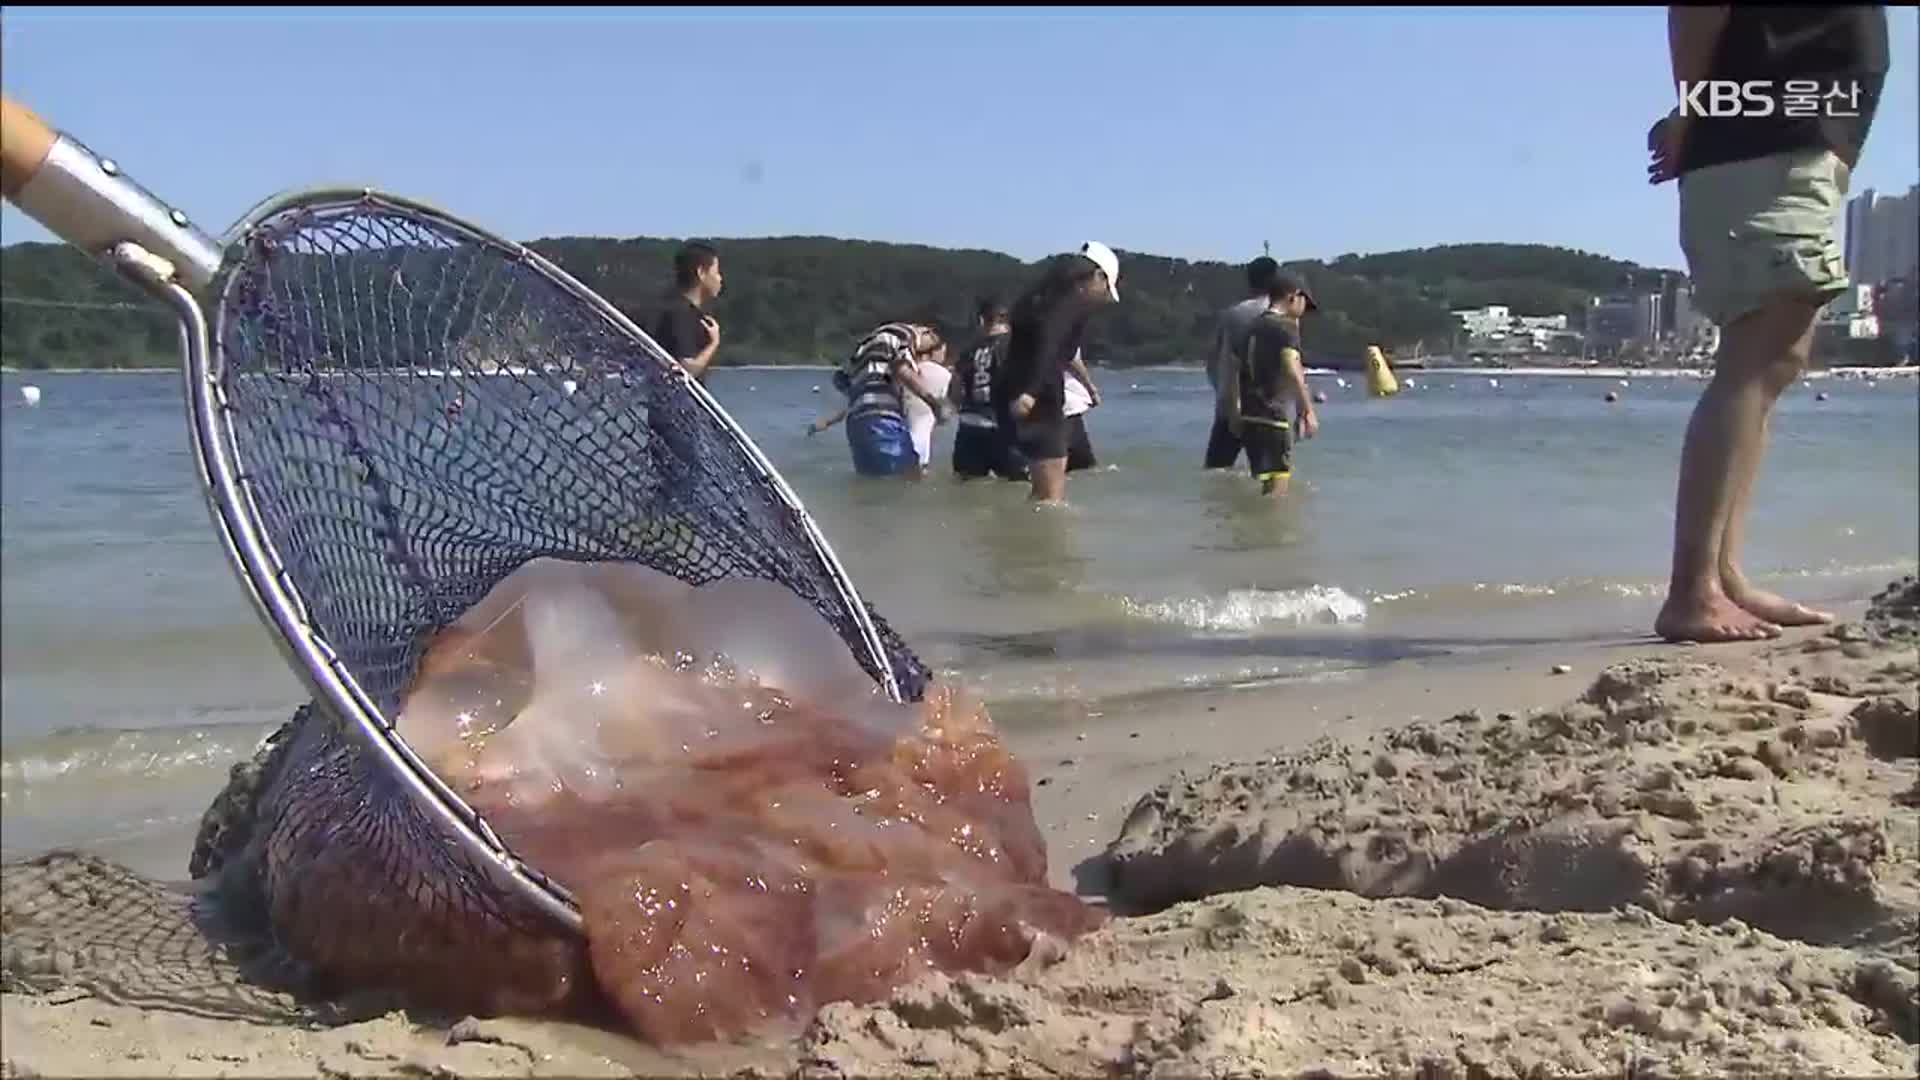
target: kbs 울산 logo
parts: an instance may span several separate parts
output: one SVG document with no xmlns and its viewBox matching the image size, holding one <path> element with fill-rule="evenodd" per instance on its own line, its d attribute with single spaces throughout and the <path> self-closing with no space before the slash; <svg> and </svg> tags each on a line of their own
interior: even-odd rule
<svg viewBox="0 0 1920 1080">
<path fill-rule="evenodd" d="M 1821 116 L 1838 117 L 1859 117 L 1861 85 L 1855 80 L 1788 80 L 1782 83 L 1771 80 L 1702 80 L 1682 83 L 1679 110 L 1682 117 L 1740 117 L 1755 118 L 1775 116 L 1802 118 Z"/>
</svg>

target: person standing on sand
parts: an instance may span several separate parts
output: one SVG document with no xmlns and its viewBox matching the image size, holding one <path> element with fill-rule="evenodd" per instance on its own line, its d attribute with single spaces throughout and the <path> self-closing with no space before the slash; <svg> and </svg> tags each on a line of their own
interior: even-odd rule
<svg viewBox="0 0 1920 1080">
<path fill-rule="evenodd" d="M 999 371 L 995 396 L 1001 422 L 1013 425 L 1018 446 L 1029 463 L 1032 500 L 1044 503 L 1064 502 L 1071 430 L 1064 414 L 1066 369 L 1080 348 L 1088 318 L 1096 311 L 1118 301 L 1119 264 L 1116 254 L 1103 243 L 1089 241 L 1076 254 L 1059 256 L 1050 261 L 1042 277 L 1013 307 L 1007 353 Z"/>
<path fill-rule="evenodd" d="M 720 343 L 719 323 L 705 309 L 721 295 L 723 283 L 718 252 L 707 243 L 693 242 L 683 246 L 674 256 L 674 290 L 648 330 L 650 336 L 697 380 L 703 381 Z"/>
<path fill-rule="evenodd" d="M 1214 394 L 1214 419 L 1204 459 L 1204 469 L 1226 469 L 1232 467 L 1242 450 L 1242 443 L 1228 425 L 1225 408 L 1226 392 L 1236 369 L 1237 349 L 1254 323 L 1271 307 L 1270 286 L 1280 267 L 1275 259 L 1264 255 L 1249 263 L 1245 270 L 1250 297 L 1222 310 L 1217 317 L 1211 353 L 1207 362 L 1207 375 Z"/>
<path fill-rule="evenodd" d="M 1715 371 L 1688 424 L 1679 470 L 1671 582 L 1654 632 L 1672 642 L 1732 642 L 1778 637 L 1783 626 L 1820 625 L 1834 617 L 1753 587 L 1739 566 L 1748 510 L 1775 403 L 1809 362 L 1816 314 L 1849 284 L 1834 229 L 1879 101 L 1888 63 L 1888 31 L 1884 6 L 1789 7 L 1671 6 L 1668 12 L 1670 59 L 1683 103 L 1648 131 L 1649 181 L 1656 185 L 1678 177 L 1680 233 L 1697 308 L 1722 329 Z M 1737 116 L 1690 115 L 1704 110 L 1703 80 L 1764 81 L 1772 108 L 1764 117 L 1756 105 Z"/>
<path fill-rule="evenodd" d="M 1224 405 L 1229 428 L 1246 450 L 1251 473 L 1261 483 L 1263 495 L 1282 496 L 1288 492 L 1291 474 L 1292 432 L 1296 421 L 1301 438 L 1312 438 L 1318 432 L 1317 416 L 1304 374 L 1304 363 L 1299 344 L 1299 320 L 1318 307 L 1303 278 L 1281 269 L 1270 280 L 1267 308 L 1255 321 L 1236 350 L 1236 369 L 1222 373 L 1227 386 Z M 1292 420 L 1288 420 L 1290 398 Z"/>
</svg>

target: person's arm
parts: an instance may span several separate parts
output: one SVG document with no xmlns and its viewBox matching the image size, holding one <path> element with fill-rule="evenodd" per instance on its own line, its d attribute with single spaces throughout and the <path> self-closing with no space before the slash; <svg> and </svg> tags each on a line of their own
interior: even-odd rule
<svg viewBox="0 0 1920 1080">
<path fill-rule="evenodd" d="M 916 364 L 909 358 L 897 358 L 893 366 L 893 373 L 897 380 L 911 392 L 925 402 L 934 413 L 937 419 L 944 419 L 947 415 L 948 405 L 942 397 L 931 392 L 919 377 Z"/>
<path fill-rule="evenodd" d="M 1061 375 L 1063 367 L 1060 357 L 1066 351 L 1067 339 L 1073 329 L 1069 322 L 1057 313 L 1041 319 L 1039 347 L 1032 353 L 1032 363 L 1025 372 L 1014 397 L 1016 416 L 1024 416 L 1037 400 L 1039 392 L 1051 377 Z M 1022 398 L 1026 404 L 1025 410 L 1019 406 Z"/>
<path fill-rule="evenodd" d="M 1709 77 L 1720 38 L 1731 15 L 1731 6 L 1705 6 L 1673 5 L 1668 8 L 1668 33 L 1671 72 L 1677 96 L 1682 93 L 1686 84 L 1702 81 Z M 1648 144 L 1652 159 L 1648 169 L 1650 182 L 1658 184 L 1677 176 L 1687 128 L 1694 118 L 1683 114 L 1677 104 L 1672 111 L 1653 125 L 1648 134 Z"/>
<path fill-rule="evenodd" d="M 1707 80 L 1718 42 L 1732 11 L 1731 5 L 1706 6 L 1670 5 L 1668 12 L 1668 31 L 1671 69 L 1677 92 L 1682 84 Z"/>
<path fill-rule="evenodd" d="M 1088 392 L 1091 406 L 1098 406 L 1101 402 L 1101 395 L 1091 376 L 1088 368 L 1084 361 L 1083 350 L 1077 349 L 1069 365 L 1070 369 L 1086 388 Z"/>
<path fill-rule="evenodd" d="M 1288 340 L 1280 349 L 1280 358 L 1283 365 L 1283 377 L 1295 401 L 1295 419 L 1303 438 L 1312 438 L 1317 432 L 1317 415 L 1304 371 L 1304 359 L 1295 342 Z"/>
<path fill-rule="evenodd" d="M 705 346 L 692 357 L 682 359 L 681 363 L 695 379 L 702 379 L 712 361 L 720 342 L 720 332 L 718 322 L 709 314 L 703 314 L 695 325 L 704 329 L 707 340 Z"/>
<path fill-rule="evenodd" d="M 1212 382 L 1218 408 L 1225 416 L 1230 390 L 1237 403 L 1238 387 L 1238 377 L 1231 365 L 1232 354 L 1226 322 L 1223 318 L 1215 327 L 1212 355 L 1208 358 L 1209 376 Z"/>
<path fill-rule="evenodd" d="M 809 426 L 808 435 L 816 434 L 827 430 L 844 420 L 850 411 L 851 404 L 843 406 L 834 413 L 829 416 L 813 422 Z"/>
<path fill-rule="evenodd" d="M 1220 365 L 1217 403 L 1221 414 L 1225 419 L 1231 432 L 1238 433 L 1242 425 L 1241 372 L 1237 366 L 1229 367 L 1224 362 Z M 1256 338 L 1247 342 L 1247 348 L 1251 354 L 1260 346 Z M 1255 357 L 1249 355 L 1249 363 Z"/>
</svg>

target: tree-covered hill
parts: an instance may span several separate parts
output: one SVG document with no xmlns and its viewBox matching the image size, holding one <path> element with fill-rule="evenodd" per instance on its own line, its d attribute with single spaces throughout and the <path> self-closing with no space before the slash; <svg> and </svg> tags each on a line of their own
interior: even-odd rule
<svg viewBox="0 0 1920 1080">
<path fill-rule="evenodd" d="M 720 363 L 814 363 L 835 361 L 862 331 L 883 320 L 930 313 L 956 329 L 966 325 L 974 298 L 985 292 L 1009 298 L 1032 280 L 1040 267 L 1000 253 L 818 237 L 718 240 L 727 285 L 715 311 L 724 329 Z M 1311 362 L 1351 365 L 1370 343 L 1402 351 L 1418 342 L 1444 352 L 1452 337 L 1450 309 L 1502 302 L 1519 314 L 1568 313 L 1578 322 L 1590 296 L 1653 280 L 1653 271 L 1603 256 L 1541 245 L 1471 244 L 1287 263 L 1307 275 L 1323 307 L 1304 332 Z M 168 315 L 105 269 L 63 245 L 24 243 L 0 249 L 0 362 L 22 368 L 164 366 L 175 362 L 175 332 Z M 1111 366 L 1199 362 L 1216 311 L 1243 294 L 1241 267 L 1122 251 L 1122 303 L 1094 322 L 1093 360 Z M 662 300 L 677 240 L 562 237 L 530 244 L 644 324 Z"/>
</svg>

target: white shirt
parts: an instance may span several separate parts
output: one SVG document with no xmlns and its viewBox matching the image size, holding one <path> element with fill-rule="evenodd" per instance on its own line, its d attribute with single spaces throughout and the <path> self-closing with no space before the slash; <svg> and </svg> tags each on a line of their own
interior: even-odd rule
<svg viewBox="0 0 1920 1080">
<path fill-rule="evenodd" d="M 931 408 L 916 394 L 903 388 L 901 396 L 911 440 L 923 466 L 931 464 L 932 434 L 937 419 Z M 952 376 L 945 366 L 930 360 L 924 360 L 917 363 L 916 372 L 923 386 L 937 398 L 945 398 Z"/>
<path fill-rule="evenodd" d="M 1072 370 L 1066 373 L 1064 388 L 1063 415 L 1069 418 L 1086 413 L 1092 406 L 1091 392 Z"/>
</svg>

